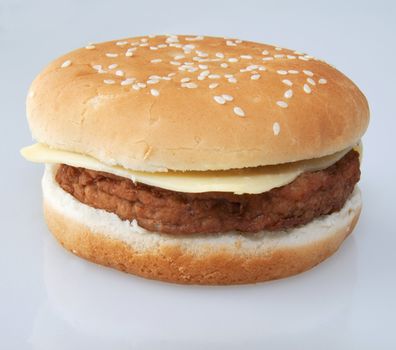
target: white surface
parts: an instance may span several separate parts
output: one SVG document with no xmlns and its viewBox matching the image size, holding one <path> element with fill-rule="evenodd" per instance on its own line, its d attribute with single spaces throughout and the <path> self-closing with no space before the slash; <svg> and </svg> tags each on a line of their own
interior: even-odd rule
<svg viewBox="0 0 396 350">
<path fill-rule="evenodd" d="M 395 323 L 396 304 L 395 300 L 396 232 L 394 225 L 396 191 L 392 181 L 395 176 L 394 136 L 396 124 L 394 103 L 395 97 L 395 6 L 393 1 L 374 1 L 370 4 L 360 1 L 305 2 L 215 1 L 162 1 L 155 5 L 151 2 L 113 1 L 20 1 L 0 0 L 0 91 L 2 112 L 1 145 L 2 223 L 0 266 L 0 348 L 5 349 L 234 349 L 392 349 L 396 348 Z M 326 59 L 352 78 L 361 88 L 369 99 L 372 113 L 370 128 L 364 139 L 365 150 L 361 185 L 364 202 L 362 217 L 354 234 L 335 256 L 311 271 L 288 279 L 258 285 L 229 287 L 185 287 L 144 280 L 91 264 L 76 258 L 61 248 L 48 233 L 42 218 L 40 184 L 43 167 L 25 162 L 18 154 L 19 148 L 32 142 L 25 119 L 24 100 L 29 83 L 45 64 L 58 55 L 90 42 L 134 35 L 159 32 L 192 33 L 233 36 L 272 43 L 301 50 Z"/>
</svg>

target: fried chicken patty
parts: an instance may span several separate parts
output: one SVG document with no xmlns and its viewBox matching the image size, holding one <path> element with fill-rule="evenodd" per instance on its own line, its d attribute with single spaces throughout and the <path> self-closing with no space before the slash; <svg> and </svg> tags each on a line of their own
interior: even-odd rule
<svg viewBox="0 0 396 350">
<path fill-rule="evenodd" d="M 139 183 L 134 183 L 128 179 L 106 173 L 61 164 L 57 171 L 56 180 L 62 188 L 84 204 L 116 214 L 123 220 L 137 220 L 139 226 L 151 231 L 173 234 L 211 233 L 227 232 L 235 230 L 247 233 L 265 230 L 282 230 L 306 224 L 319 216 L 329 214 L 340 210 L 353 190 L 360 177 L 359 162 L 359 154 L 352 149 L 335 164 L 323 170 L 303 173 L 292 182 L 284 186 L 259 194 L 246 194 L 238 195 L 226 192 L 186 193 L 172 191 Z"/>
</svg>

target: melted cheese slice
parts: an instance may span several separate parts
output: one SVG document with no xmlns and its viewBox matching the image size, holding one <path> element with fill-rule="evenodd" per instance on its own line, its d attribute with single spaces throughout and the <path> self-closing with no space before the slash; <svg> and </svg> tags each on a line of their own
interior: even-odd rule
<svg viewBox="0 0 396 350">
<path fill-rule="evenodd" d="M 277 165 L 221 171 L 208 171 L 204 172 L 196 171 L 181 172 L 177 171 L 170 171 L 162 173 L 154 173 L 135 171 L 118 166 L 107 165 L 90 156 L 51 148 L 43 144 L 38 143 L 21 149 L 22 156 L 31 162 L 48 163 L 60 163 L 113 174 L 130 179 L 133 181 L 174 191 L 193 193 L 212 192 L 232 192 L 236 194 L 255 194 L 265 192 L 277 187 L 283 186 L 291 182 L 303 172 L 319 170 L 329 167 L 340 159 L 348 152 L 350 148 L 325 157 Z"/>
</svg>

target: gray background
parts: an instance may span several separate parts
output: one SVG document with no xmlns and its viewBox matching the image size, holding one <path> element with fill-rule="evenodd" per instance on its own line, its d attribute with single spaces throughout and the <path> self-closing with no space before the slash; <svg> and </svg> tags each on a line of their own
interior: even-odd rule
<svg viewBox="0 0 396 350">
<path fill-rule="evenodd" d="M 278 348 L 386 349 L 395 348 L 396 234 L 394 225 L 395 129 L 395 58 L 396 11 L 393 1 L 234 1 L 42 1 L 0 0 L 0 17 L 1 179 L 1 212 L 2 223 L 0 253 L 0 348 L 9 349 L 130 348 L 153 349 L 202 348 Z M 59 247 L 47 231 L 41 212 L 40 179 L 43 167 L 25 162 L 19 155 L 19 149 L 32 142 L 25 118 L 24 101 L 29 84 L 37 73 L 55 57 L 86 43 L 151 33 L 179 33 L 219 35 L 266 42 L 301 50 L 332 63 L 356 82 L 369 99 L 372 118 L 369 130 L 364 138 L 364 159 L 361 184 L 364 198 L 364 211 L 355 233 L 335 256 L 311 271 L 297 277 L 256 286 L 207 288 L 203 287 L 183 287 L 143 280 L 99 267 L 76 258 Z"/>
</svg>

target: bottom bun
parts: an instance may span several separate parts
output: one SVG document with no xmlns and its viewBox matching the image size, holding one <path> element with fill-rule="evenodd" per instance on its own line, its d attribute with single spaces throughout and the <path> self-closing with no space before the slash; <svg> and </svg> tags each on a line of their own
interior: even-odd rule
<svg viewBox="0 0 396 350">
<path fill-rule="evenodd" d="M 265 231 L 253 234 L 243 234 L 236 232 L 222 234 L 175 236 L 147 231 L 137 225 L 136 221 L 122 221 L 114 214 L 85 205 L 61 189 L 54 178 L 56 167 L 47 164 L 42 183 L 43 189 L 45 217 L 50 230 L 62 245 L 73 253 L 90 261 L 147 278 L 178 283 L 216 285 L 253 283 L 277 279 L 303 272 L 313 267 L 334 253 L 353 229 L 358 219 L 361 209 L 361 200 L 360 191 L 356 188 L 341 210 L 330 215 L 320 217 L 308 224 L 291 230 L 273 232 Z"/>
</svg>

